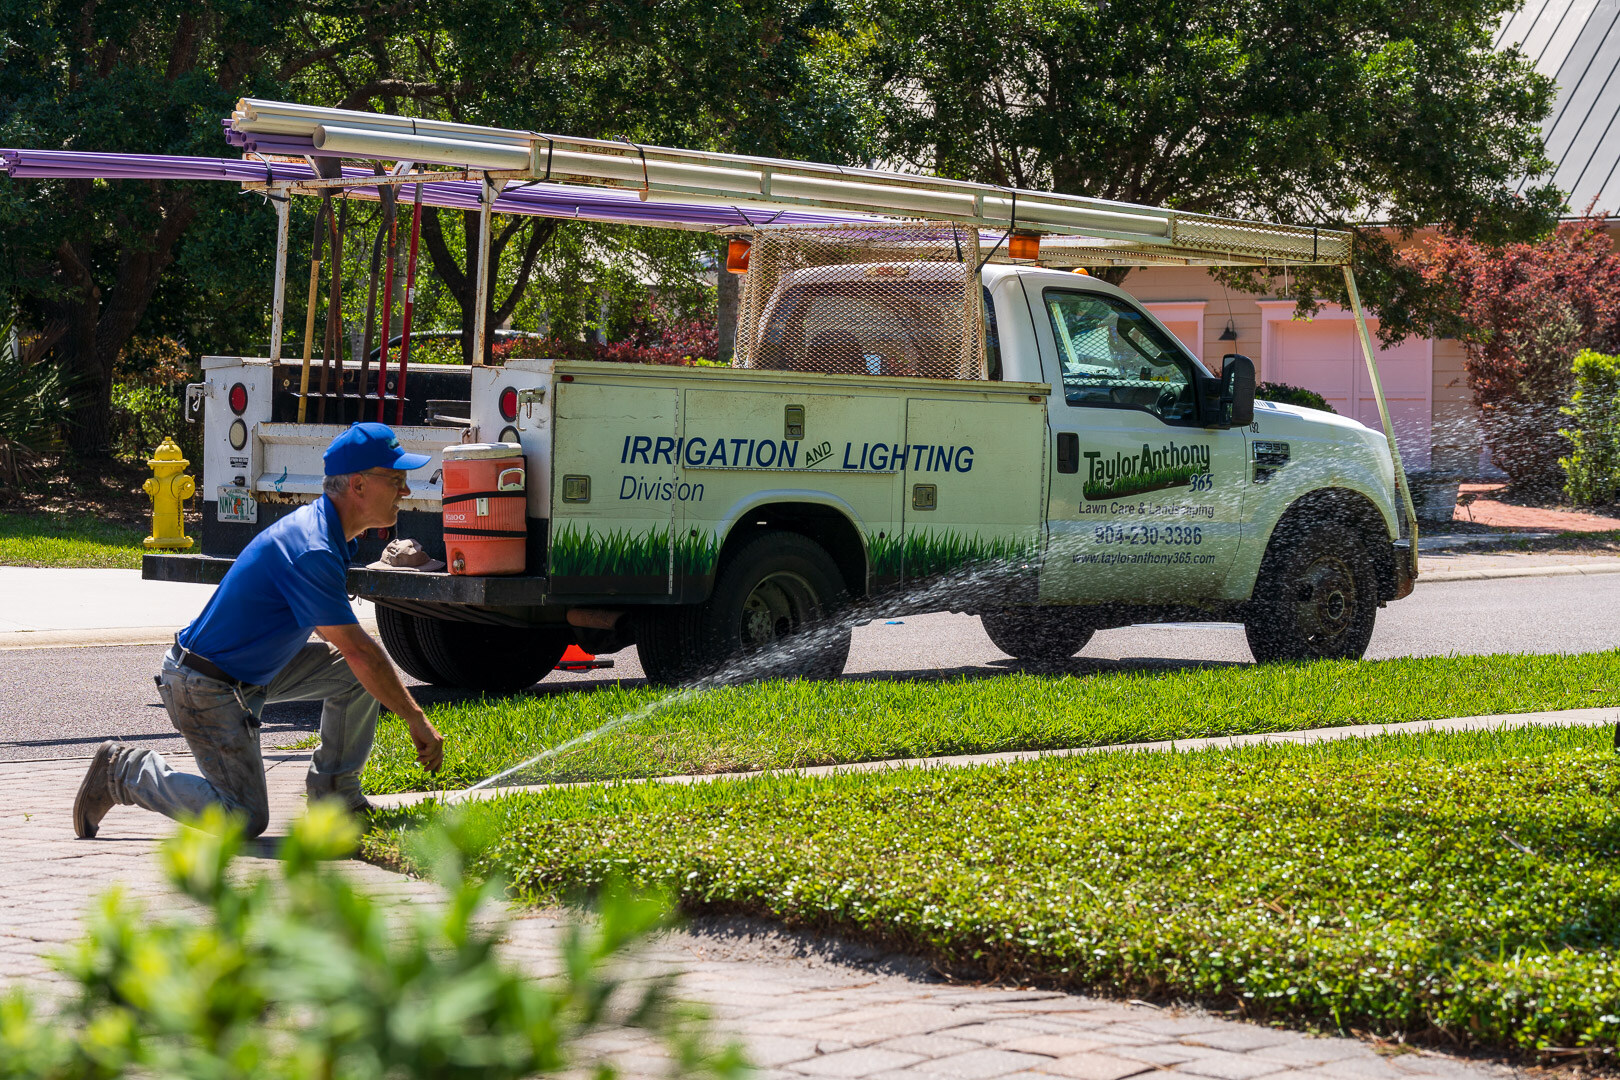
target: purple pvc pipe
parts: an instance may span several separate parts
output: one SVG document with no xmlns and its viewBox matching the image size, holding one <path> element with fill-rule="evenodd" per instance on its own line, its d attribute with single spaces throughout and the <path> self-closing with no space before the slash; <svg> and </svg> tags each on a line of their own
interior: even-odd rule
<svg viewBox="0 0 1620 1080">
<path fill-rule="evenodd" d="M 511 185 L 498 196 L 493 209 L 499 213 L 639 224 L 725 227 L 768 224 L 835 224 L 879 220 L 869 216 L 787 210 L 771 214 L 744 214 L 724 205 L 643 202 L 634 191 L 546 184 Z M 298 181 L 314 179 L 312 168 L 301 162 L 274 161 L 0 148 L 0 171 L 18 179 L 76 179 L 80 178 L 257 181 Z M 478 181 L 448 180 L 423 184 L 423 203 L 453 209 L 476 210 L 480 207 Z M 344 177 L 363 177 L 371 174 L 362 168 L 344 168 Z M 360 189 L 375 198 L 376 188 Z"/>
</svg>

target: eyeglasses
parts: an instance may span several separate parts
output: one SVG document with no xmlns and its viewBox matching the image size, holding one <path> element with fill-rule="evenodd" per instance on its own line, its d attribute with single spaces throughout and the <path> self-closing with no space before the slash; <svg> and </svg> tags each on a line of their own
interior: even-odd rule
<svg viewBox="0 0 1620 1080">
<path fill-rule="evenodd" d="M 397 490 L 402 491 L 408 490 L 408 476 L 390 472 L 369 470 L 360 474 L 386 480 L 393 484 Z"/>
</svg>

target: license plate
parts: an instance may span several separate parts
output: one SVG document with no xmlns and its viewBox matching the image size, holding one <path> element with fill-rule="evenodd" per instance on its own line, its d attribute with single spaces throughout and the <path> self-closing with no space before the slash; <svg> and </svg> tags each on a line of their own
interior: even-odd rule
<svg viewBox="0 0 1620 1080">
<path fill-rule="evenodd" d="M 222 486 L 219 490 L 217 505 L 217 519 L 222 522 L 257 523 L 257 503 L 248 488 L 232 486 Z"/>
</svg>

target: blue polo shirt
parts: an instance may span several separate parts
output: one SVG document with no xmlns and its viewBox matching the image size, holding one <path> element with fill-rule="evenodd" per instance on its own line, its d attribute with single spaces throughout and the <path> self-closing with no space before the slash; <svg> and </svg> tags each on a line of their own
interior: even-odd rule
<svg viewBox="0 0 1620 1080">
<path fill-rule="evenodd" d="M 246 684 L 265 685 L 304 647 L 314 627 L 357 623 L 347 598 L 346 573 L 358 544 L 346 541 L 336 506 L 325 495 L 275 522 L 252 540 L 237 558 L 201 613 L 177 637 L 180 644 Z"/>
</svg>

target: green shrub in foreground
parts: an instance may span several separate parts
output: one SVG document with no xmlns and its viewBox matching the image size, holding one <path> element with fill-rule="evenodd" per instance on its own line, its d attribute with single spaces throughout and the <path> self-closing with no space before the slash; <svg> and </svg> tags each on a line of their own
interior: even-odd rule
<svg viewBox="0 0 1620 1080">
<path fill-rule="evenodd" d="M 1620 651 L 1593 654 L 1440 657 L 1383 661 L 1113 671 L 1077 676 L 1015 673 L 985 678 L 761 682 L 689 696 L 523 773 L 512 784 L 796 767 L 903 757 L 1064 748 L 1578 707 L 1620 706 Z M 654 689 L 613 689 L 481 700 L 435 708 L 429 714 L 447 739 L 445 768 L 437 777 L 423 773 L 401 722 L 384 722 L 365 780 L 378 793 L 439 786 L 462 788 L 667 695 Z"/>
<path fill-rule="evenodd" d="M 352 852 L 358 832 L 346 813 L 318 803 L 293 829 L 283 848 L 281 881 L 230 874 L 231 862 L 242 846 L 241 830 L 217 813 L 200 823 L 209 833 L 184 830 L 162 848 L 163 865 L 173 886 L 201 907 L 203 915 L 154 922 L 114 890 L 92 916 L 90 938 L 62 965 L 78 986 L 78 997 L 49 1021 L 37 1015 L 21 990 L 0 999 L 0 1079 L 77 1080 L 152 1077 L 278 1080 L 532 1077 L 579 1067 L 570 1051 L 584 1034 L 619 1021 L 663 1034 L 683 1075 L 740 1078 L 737 1052 L 706 1050 L 690 1013 L 671 1006 L 661 982 L 624 990 L 604 966 L 625 946 L 664 920 L 665 904 L 608 889 L 592 930 L 577 928 L 564 940 L 562 976 L 545 985 L 501 964 L 493 952 L 501 932 L 482 913 L 498 887 L 467 884 L 460 873 L 470 833 L 431 833 L 418 855 L 449 886 L 443 909 L 399 906 L 370 898 L 321 862 Z M 610 1079 L 613 1070 L 601 1065 L 595 1076 Z"/>
<path fill-rule="evenodd" d="M 623 875 L 638 885 L 670 888 L 688 908 L 755 913 L 921 953 L 947 970 L 1127 996 L 1155 995 L 1239 1006 L 1246 1014 L 1499 1048 L 1614 1047 L 1620 1036 L 1620 769 L 1606 730 L 1561 728 L 1371 739 L 1190 754 L 1109 754 L 985 768 L 850 774 L 820 781 L 780 777 L 690 785 L 643 784 L 568 788 L 481 804 L 473 812 L 482 830 L 502 837 L 481 865 L 511 877 L 527 896 L 544 898 Z"/>
</svg>

